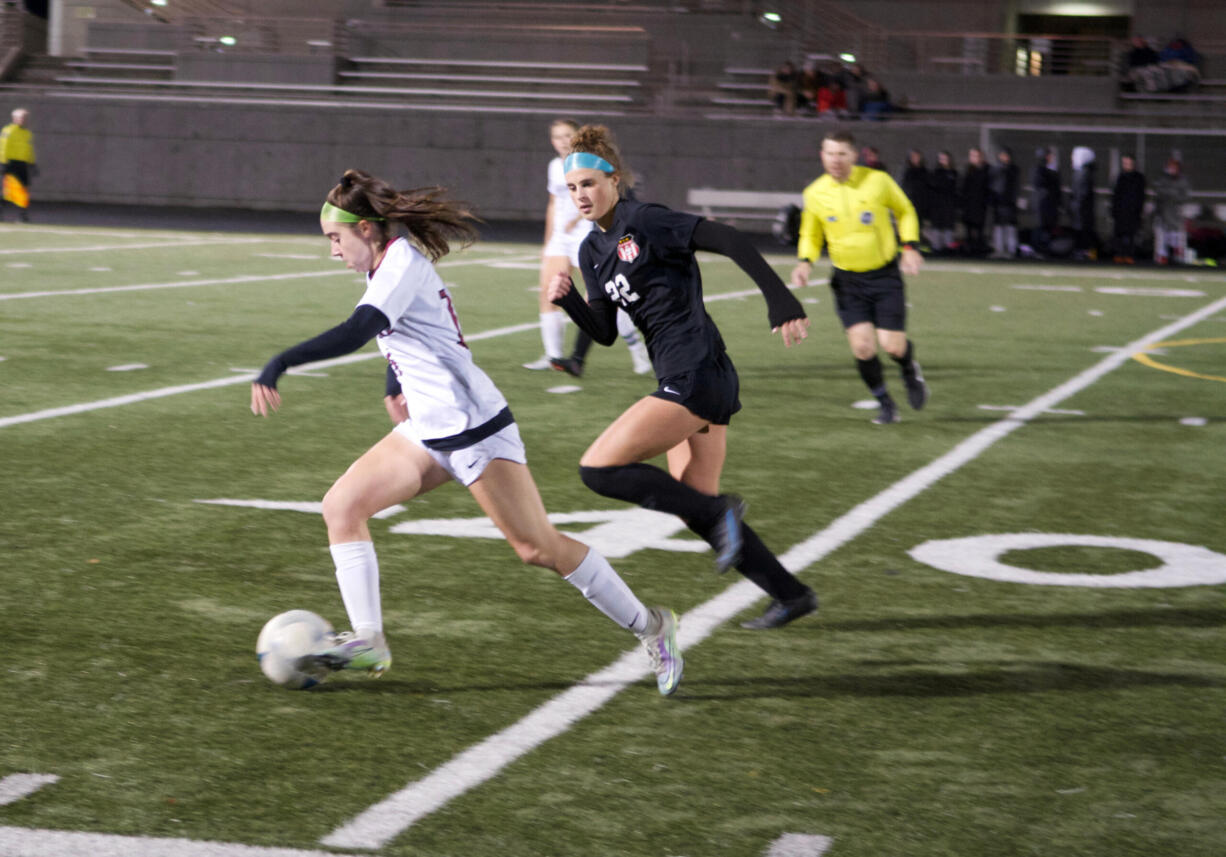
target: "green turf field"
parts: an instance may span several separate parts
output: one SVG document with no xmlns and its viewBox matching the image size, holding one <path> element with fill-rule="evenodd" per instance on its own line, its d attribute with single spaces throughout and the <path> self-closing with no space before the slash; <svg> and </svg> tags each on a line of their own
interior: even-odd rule
<svg viewBox="0 0 1226 857">
<path fill-rule="evenodd" d="M 372 350 L 283 378 L 281 412 L 261 420 L 248 411 L 248 381 L 272 354 L 345 318 L 363 289 L 316 237 L 0 226 L 0 604 L 5 652 L 0 697 L 0 855 L 383 855 L 707 857 L 1005 857 L 1011 855 L 1218 857 L 1226 852 L 1226 502 L 1226 279 L 1210 271 L 933 263 L 909 285 L 911 331 L 933 392 L 927 409 L 876 427 L 823 282 L 797 292 L 814 319 L 808 341 L 790 351 L 768 332 L 763 301 L 729 261 L 703 264 L 709 305 L 741 374 L 743 410 L 732 423 L 724 487 L 748 498 L 753 526 L 822 597 L 822 612 L 775 633 L 738 627 L 765 606 L 738 577 L 718 577 L 679 522 L 644 519 L 584 488 L 576 464 L 587 444 L 652 383 L 632 373 L 624 344 L 594 351 L 579 390 L 553 393 L 572 379 L 519 368 L 537 356 L 535 245 L 478 244 L 441 263 L 475 356 L 511 401 L 547 506 L 567 530 L 596 541 L 643 599 L 682 613 L 688 667 L 678 695 L 661 699 L 632 640 L 551 573 L 521 565 L 504 541 L 478 537 L 480 510 L 464 490 L 449 485 L 372 523 L 395 667 L 380 681 L 337 678 L 310 692 L 272 687 L 257 668 L 253 642 L 267 617 L 300 606 L 345 624 L 316 502 L 351 461 L 386 432 L 382 362 Z"/>
</svg>

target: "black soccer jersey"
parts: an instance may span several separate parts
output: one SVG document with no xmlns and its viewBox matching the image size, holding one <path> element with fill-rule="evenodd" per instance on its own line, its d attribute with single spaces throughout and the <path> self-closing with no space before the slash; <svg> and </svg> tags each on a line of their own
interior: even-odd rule
<svg viewBox="0 0 1226 857">
<path fill-rule="evenodd" d="M 592 229 L 579 249 L 579 261 L 591 310 L 597 317 L 610 319 L 618 307 L 624 308 L 643 333 L 657 378 L 686 373 L 725 351 L 724 342 L 704 307 L 701 277 L 691 243 L 694 229 L 703 218 L 654 204 L 623 200 L 617 204 L 612 225 L 607 231 Z"/>
</svg>

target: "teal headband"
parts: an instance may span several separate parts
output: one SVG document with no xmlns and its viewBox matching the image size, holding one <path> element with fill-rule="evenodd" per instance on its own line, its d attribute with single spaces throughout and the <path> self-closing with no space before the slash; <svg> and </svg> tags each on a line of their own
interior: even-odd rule
<svg viewBox="0 0 1226 857">
<path fill-rule="evenodd" d="M 583 168 L 596 169 L 609 174 L 615 173 L 616 169 L 607 161 L 599 156 L 588 152 L 574 152 L 566 156 L 564 163 L 564 172 L 567 173 L 574 169 Z"/>
<path fill-rule="evenodd" d="M 320 215 L 321 221 L 329 222 L 356 223 L 362 220 L 375 221 L 383 221 L 387 218 L 376 216 L 360 216 L 352 213 L 333 205 L 329 202 L 325 202 L 322 207 Z"/>
</svg>

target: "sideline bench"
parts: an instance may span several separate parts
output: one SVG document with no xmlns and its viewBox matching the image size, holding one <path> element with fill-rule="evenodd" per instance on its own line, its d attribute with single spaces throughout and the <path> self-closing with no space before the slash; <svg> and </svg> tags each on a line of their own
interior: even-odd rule
<svg viewBox="0 0 1226 857">
<path fill-rule="evenodd" d="M 715 189 L 709 188 L 690 188 L 687 194 L 687 205 L 692 211 L 710 219 L 730 221 L 742 220 L 773 221 L 783 207 L 790 205 L 803 206 L 802 193 L 798 191 L 777 192 Z"/>
</svg>

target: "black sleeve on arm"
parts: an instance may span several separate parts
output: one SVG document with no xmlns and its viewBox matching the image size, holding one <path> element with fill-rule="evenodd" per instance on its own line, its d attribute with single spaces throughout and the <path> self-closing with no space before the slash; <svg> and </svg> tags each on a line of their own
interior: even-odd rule
<svg viewBox="0 0 1226 857">
<path fill-rule="evenodd" d="M 560 300 L 553 302 L 563 309 L 579 327 L 591 336 L 593 340 L 604 346 L 611 346 L 618 336 L 615 318 L 617 309 L 616 305 L 605 299 L 595 299 L 589 304 L 580 294 L 577 288 L 573 286 Z"/>
<path fill-rule="evenodd" d="M 346 321 L 315 337 L 292 347 L 273 358 L 266 364 L 256 382 L 264 386 L 275 388 L 278 379 L 287 369 L 293 366 L 352 353 L 364 345 L 389 326 L 389 322 L 383 312 L 372 306 L 363 304 L 357 308 Z"/>
<path fill-rule="evenodd" d="M 703 219 L 695 226 L 691 243 L 695 249 L 719 253 L 733 260 L 755 283 L 766 298 L 769 323 L 773 329 L 787 321 L 807 317 L 800 303 L 744 234 L 729 226 Z"/>
</svg>

